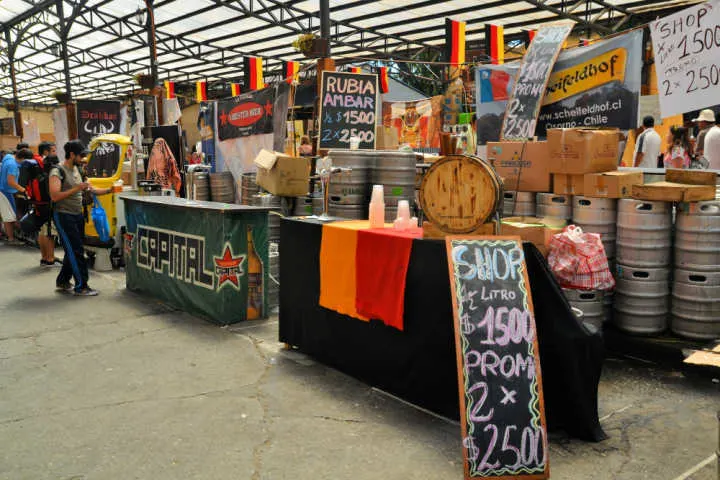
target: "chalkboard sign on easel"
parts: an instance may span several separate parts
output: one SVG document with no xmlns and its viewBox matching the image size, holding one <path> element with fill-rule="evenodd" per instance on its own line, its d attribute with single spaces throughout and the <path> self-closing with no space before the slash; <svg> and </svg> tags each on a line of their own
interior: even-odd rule
<svg viewBox="0 0 720 480">
<path fill-rule="evenodd" d="M 375 134 L 378 97 L 378 77 L 374 74 L 360 74 L 344 72 L 322 71 L 320 105 L 320 120 L 319 149 L 350 149 L 350 137 L 357 137 L 359 141 L 359 149 L 375 149 Z"/>
<path fill-rule="evenodd" d="M 453 302 L 459 385 L 465 479 L 483 478 L 506 479 L 546 479 L 549 475 L 548 449 L 538 346 L 531 295 L 522 245 L 518 237 L 455 237 L 446 238 Z"/>
<path fill-rule="evenodd" d="M 575 23 L 562 23 L 541 27 L 534 37 L 524 57 L 509 100 L 506 109 L 501 132 L 501 140 L 526 140 L 534 137 L 538 117 L 545 93 L 550 74 L 565 41 Z"/>
</svg>

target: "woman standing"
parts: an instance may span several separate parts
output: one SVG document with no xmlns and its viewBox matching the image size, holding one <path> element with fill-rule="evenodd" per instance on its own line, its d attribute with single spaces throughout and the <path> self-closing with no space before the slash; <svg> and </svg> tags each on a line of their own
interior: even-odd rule
<svg viewBox="0 0 720 480">
<path fill-rule="evenodd" d="M 663 163 L 665 168 L 686 169 L 690 167 L 691 159 L 690 155 L 691 149 L 688 134 L 688 129 L 680 126 L 673 126 L 670 130 L 670 143 L 668 151 L 665 155 Z"/>
</svg>

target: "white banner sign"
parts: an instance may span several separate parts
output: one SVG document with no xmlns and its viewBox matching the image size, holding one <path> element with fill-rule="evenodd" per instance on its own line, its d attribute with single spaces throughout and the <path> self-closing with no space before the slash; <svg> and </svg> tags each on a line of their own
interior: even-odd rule
<svg viewBox="0 0 720 480">
<path fill-rule="evenodd" d="M 660 19 L 650 24 L 658 81 L 658 89 L 662 116 L 666 117 L 704 108 L 716 103 L 720 95 L 720 0 L 711 0 Z"/>
</svg>

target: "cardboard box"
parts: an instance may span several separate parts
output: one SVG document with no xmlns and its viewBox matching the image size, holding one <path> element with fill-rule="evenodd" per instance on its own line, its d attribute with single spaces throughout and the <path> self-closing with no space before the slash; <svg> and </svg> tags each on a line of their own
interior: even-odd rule
<svg viewBox="0 0 720 480">
<path fill-rule="evenodd" d="M 547 220 L 534 217 L 510 217 L 503 219 L 501 226 L 501 235 L 506 236 L 518 236 L 524 241 L 531 242 L 546 256 L 549 249 L 550 241 L 554 235 L 561 232 L 565 222 L 558 222 L 557 224 L 549 225 Z"/>
<path fill-rule="evenodd" d="M 552 179 L 549 167 L 550 162 L 547 142 L 489 142 L 487 146 L 487 155 L 488 159 L 495 169 L 499 176 L 503 178 L 505 190 L 532 192 L 550 192 L 552 188 Z"/>
<path fill-rule="evenodd" d="M 399 145 L 397 129 L 393 127 L 377 126 L 376 129 L 376 150 L 393 150 L 398 149 Z"/>
<path fill-rule="evenodd" d="M 583 195 L 591 197 L 606 198 L 628 198 L 632 196 L 633 185 L 639 185 L 643 184 L 643 173 L 640 171 L 613 171 L 594 174 L 586 174 L 584 177 L 584 191 Z"/>
<path fill-rule="evenodd" d="M 619 150 L 619 129 L 610 129 L 570 128 L 566 129 L 549 129 L 547 135 L 550 159 L 550 171 L 554 173 L 575 174 L 596 173 L 617 170 Z"/>
<path fill-rule="evenodd" d="M 257 184 L 272 194 L 280 196 L 302 196 L 308 193 L 311 164 L 309 157 L 293 157 L 277 152 L 273 152 L 263 149 L 255 158 L 254 163 L 258 168 L 256 180 Z"/>
<path fill-rule="evenodd" d="M 556 174 L 552 174 L 553 180 L 553 193 L 560 195 L 583 195 L 585 190 L 585 183 L 584 175 Z"/>
</svg>

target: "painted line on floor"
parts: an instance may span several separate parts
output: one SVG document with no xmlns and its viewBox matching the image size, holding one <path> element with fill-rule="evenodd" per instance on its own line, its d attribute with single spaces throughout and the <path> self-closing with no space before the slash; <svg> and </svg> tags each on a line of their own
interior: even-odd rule
<svg viewBox="0 0 720 480">
<path fill-rule="evenodd" d="M 711 454 L 710 456 L 693 467 L 680 475 L 673 480 L 686 480 L 692 475 L 696 473 L 712 463 L 718 456 L 715 454 Z"/>
<path fill-rule="evenodd" d="M 371 391 L 375 392 L 387 397 L 395 400 L 403 404 L 413 408 L 419 411 L 456 426 L 460 426 L 460 422 L 453 420 L 424 408 L 407 401 L 392 394 L 380 389 L 375 387 L 371 387 Z"/>
</svg>

